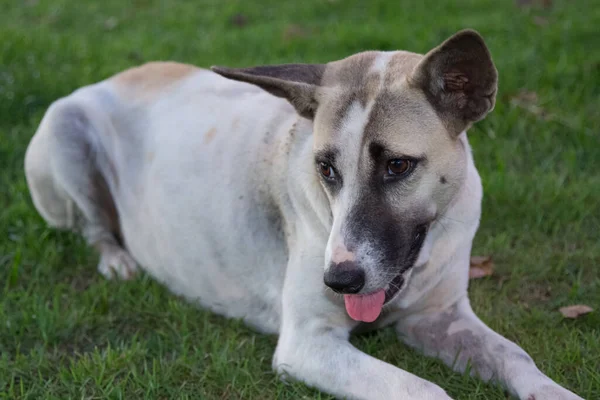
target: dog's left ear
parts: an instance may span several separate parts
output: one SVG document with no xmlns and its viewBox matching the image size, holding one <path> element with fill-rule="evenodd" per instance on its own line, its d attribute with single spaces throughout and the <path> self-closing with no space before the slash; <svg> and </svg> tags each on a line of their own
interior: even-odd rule
<svg viewBox="0 0 600 400">
<path fill-rule="evenodd" d="M 262 66 L 236 69 L 212 66 L 211 70 L 223 76 L 228 78 L 253 84 L 258 86 L 270 93 L 276 96 L 286 98 L 295 108 L 301 116 L 311 119 L 313 118 L 318 104 L 316 98 L 316 92 L 322 78 L 325 68 L 325 64 L 283 64 L 285 65 Z"/>
<path fill-rule="evenodd" d="M 427 96 L 430 102 L 452 132 L 458 134 L 486 116 L 494 108 L 497 89 L 498 75 L 489 51 L 483 39 L 475 30 L 464 30 L 457 33 L 436 48 L 430 51 L 416 67 L 411 77 L 411 82 L 421 88 Z"/>
</svg>

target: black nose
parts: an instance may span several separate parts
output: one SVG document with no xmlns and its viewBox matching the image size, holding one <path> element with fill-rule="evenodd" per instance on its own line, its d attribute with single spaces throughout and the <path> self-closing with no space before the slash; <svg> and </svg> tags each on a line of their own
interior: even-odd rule
<svg viewBox="0 0 600 400">
<path fill-rule="evenodd" d="M 365 284 L 365 276 L 364 271 L 357 266 L 356 263 L 350 261 L 346 261 L 339 264 L 332 263 L 329 268 L 324 277 L 324 283 L 336 292 L 344 294 L 354 294 L 359 292 Z"/>
</svg>

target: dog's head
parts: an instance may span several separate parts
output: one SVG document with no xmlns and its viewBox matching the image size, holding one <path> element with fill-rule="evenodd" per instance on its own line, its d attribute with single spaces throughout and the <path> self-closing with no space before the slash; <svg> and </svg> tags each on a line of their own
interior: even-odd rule
<svg viewBox="0 0 600 400">
<path fill-rule="evenodd" d="M 346 296 L 346 306 L 351 316 L 364 320 L 373 319 L 364 303 L 389 301 L 404 283 L 404 275 L 415 263 L 431 223 L 449 204 L 465 180 L 467 161 L 467 150 L 459 135 L 494 108 L 497 85 L 497 73 L 486 45 L 478 33 L 467 30 L 456 34 L 424 56 L 406 52 L 367 52 L 354 55 L 343 60 L 321 65 L 296 64 L 239 69 L 213 68 L 216 72 L 230 78 L 256 84 L 274 95 L 287 98 L 301 116 L 314 120 L 314 166 L 331 204 L 333 224 L 326 250 L 325 283 L 337 292 L 364 296 Z"/>
</svg>

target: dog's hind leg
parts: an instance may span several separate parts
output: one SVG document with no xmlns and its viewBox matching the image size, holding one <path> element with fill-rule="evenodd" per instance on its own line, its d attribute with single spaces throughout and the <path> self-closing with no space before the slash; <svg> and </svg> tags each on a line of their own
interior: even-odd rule
<svg viewBox="0 0 600 400">
<path fill-rule="evenodd" d="M 99 131 L 107 127 L 100 110 L 72 98 L 65 98 L 56 102 L 49 108 L 27 150 L 25 161 L 26 176 L 34 204 L 40 213 L 51 226 L 80 232 L 89 244 L 98 250 L 100 254 L 98 269 L 105 277 L 110 278 L 116 274 L 123 279 L 131 278 L 137 269 L 137 264 L 131 256 L 122 246 L 117 209 L 106 179 L 108 159 L 98 140 Z"/>
</svg>

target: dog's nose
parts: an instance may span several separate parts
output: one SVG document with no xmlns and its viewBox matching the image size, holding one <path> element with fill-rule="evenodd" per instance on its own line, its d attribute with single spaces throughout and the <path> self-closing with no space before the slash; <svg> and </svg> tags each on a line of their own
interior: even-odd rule
<svg viewBox="0 0 600 400">
<path fill-rule="evenodd" d="M 350 261 L 347 261 L 337 264 L 332 263 L 324 276 L 324 283 L 336 292 L 344 294 L 354 294 L 359 292 L 365 284 L 365 274 L 363 270 L 356 265 L 356 263 Z"/>
</svg>

